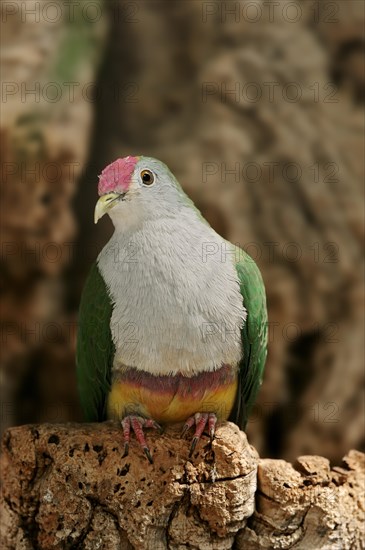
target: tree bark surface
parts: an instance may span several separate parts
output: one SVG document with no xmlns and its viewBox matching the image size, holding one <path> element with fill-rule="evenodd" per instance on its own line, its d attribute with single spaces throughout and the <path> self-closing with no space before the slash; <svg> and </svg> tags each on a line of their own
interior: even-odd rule
<svg viewBox="0 0 365 550">
<path fill-rule="evenodd" d="M 246 435 L 230 422 L 219 426 L 213 444 L 204 436 L 192 458 L 188 458 L 190 439 L 181 439 L 178 432 L 170 430 L 160 435 L 151 432 L 147 434 L 155 464 L 150 465 L 136 443 L 132 442 L 128 457 L 123 458 L 123 441 L 121 429 L 117 424 L 108 422 L 101 424 L 28 425 L 9 429 L 4 435 L 1 461 L 2 481 L 1 504 L 1 548 L 18 550 L 78 548 L 89 549 L 230 549 L 338 549 L 363 548 L 364 503 L 364 455 L 357 451 L 350 451 L 340 467 L 330 468 L 329 460 L 316 456 L 302 456 L 293 464 L 280 460 L 260 459 L 255 449 L 248 444 Z"/>
</svg>

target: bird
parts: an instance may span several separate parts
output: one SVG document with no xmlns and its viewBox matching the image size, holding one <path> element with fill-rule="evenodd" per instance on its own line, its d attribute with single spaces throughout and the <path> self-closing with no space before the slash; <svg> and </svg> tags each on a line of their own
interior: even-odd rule
<svg viewBox="0 0 365 550">
<path fill-rule="evenodd" d="M 99 177 L 97 201 L 94 216 L 95 224 L 107 213 L 114 226 L 114 232 L 91 267 L 82 292 L 79 311 L 76 353 L 76 368 L 80 400 L 86 422 L 113 420 L 120 423 L 124 441 L 124 457 L 128 455 L 131 438 L 133 434 L 151 464 L 153 460 L 144 430 L 150 428 L 162 431 L 169 424 L 182 425 L 182 437 L 194 428 L 189 457 L 193 454 L 204 432 L 213 442 L 217 422 L 230 420 L 244 431 L 262 381 L 267 351 L 267 309 L 264 283 L 256 263 L 244 250 L 221 237 L 207 222 L 167 166 L 157 159 L 143 156 L 128 156 L 116 160 L 104 168 Z"/>
</svg>

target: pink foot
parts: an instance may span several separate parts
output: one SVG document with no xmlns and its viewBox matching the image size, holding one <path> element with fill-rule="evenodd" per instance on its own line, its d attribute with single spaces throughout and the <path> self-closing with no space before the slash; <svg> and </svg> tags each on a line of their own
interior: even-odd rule
<svg viewBox="0 0 365 550">
<path fill-rule="evenodd" d="M 211 443 L 213 441 L 215 433 L 215 428 L 217 421 L 217 416 L 213 413 L 200 413 L 198 412 L 188 418 L 185 423 L 182 432 L 182 437 L 184 437 L 188 430 L 195 425 L 195 431 L 189 453 L 189 457 L 191 457 L 201 436 L 203 433 L 207 425 L 209 433 Z"/>
<path fill-rule="evenodd" d="M 138 442 L 142 448 L 146 456 L 151 464 L 154 463 L 148 446 L 144 435 L 143 428 L 153 428 L 162 431 L 161 427 L 158 423 L 151 419 L 147 419 L 140 416 L 134 415 L 127 415 L 121 422 L 123 431 L 124 439 L 124 453 L 122 457 L 123 458 L 127 456 L 129 452 L 129 448 L 131 429 L 132 429 L 135 435 Z"/>
</svg>

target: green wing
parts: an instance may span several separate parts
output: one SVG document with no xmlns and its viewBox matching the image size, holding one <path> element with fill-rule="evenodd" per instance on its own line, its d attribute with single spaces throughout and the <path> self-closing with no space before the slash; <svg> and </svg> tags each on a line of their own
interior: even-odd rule
<svg viewBox="0 0 365 550">
<path fill-rule="evenodd" d="M 241 334 L 243 349 L 243 357 L 240 364 L 239 381 L 235 405 L 229 419 L 238 425 L 241 429 L 245 429 L 248 418 L 262 381 L 267 351 L 267 314 L 265 290 L 263 281 L 259 270 L 252 258 L 243 251 L 237 248 L 239 255 L 239 260 L 236 265 L 244 305 L 247 311 L 247 318 Z"/>
<path fill-rule="evenodd" d="M 101 421 L 106 419 L 106 398 L 110 389 L 112 364 L 115 351 L 110 329 L 110 320 L 112 312 L 112 304 L 104 281 L 96 263 L 92 267 L 85 284 L 81 299 L 79 314 L 76 357 L 78 385 L 81 404 L 86 421 Z"/>
</svg>

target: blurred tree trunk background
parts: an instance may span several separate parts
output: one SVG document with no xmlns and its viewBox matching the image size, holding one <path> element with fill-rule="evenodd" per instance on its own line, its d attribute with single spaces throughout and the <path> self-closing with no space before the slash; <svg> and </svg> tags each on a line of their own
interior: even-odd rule
<svg viewBox="0 0 365 550">
<path fill-rule="evenodd" d="M 225 237 L 250 252 L 261 268 L 267 290 L 270 327 L 269 357 L 263 386 L 247 434 L 262 456 L 280 456 L 289 460 L 302 454 L 320 454 L 337 461 L 350 449 L 364 447 L 363 342 L 363 262 L 362 258 L 364 114 L 362 98 L 364 90 L 364 4 L 356 0 L 329 2 L 306 1 L 270 3 L 258 2 L 113 2 L 101 4 L 101 18 L 82 17 L 56 24 L 21 22 L 18 14 L 9 17 L 4 38 L 5 81 L 33 88 L 36 82 L 79 82 L 72 102 L 69 95 L 56 102 L 22 100 L 8 88 L 8 100 L 2 104 L 2 155 L 4 162 L 2 193 L 2 254 L 3 364 L 1 381 L 4 405 L 2 415 L 3 426 L 28 422 L 61 421 L 80 418 L 75 387 L 74 348 L 77 306 L 87 271 L 113 229 L 106 218 L 95 228 L 93 218 L 98 174 L 107 163 L 131 153 L 155 156 L 166 162 L 214 228 Z M 36 177 L 28 170 L 22 177 L 21 167 L 36 163 L 60 167 Z"/>
<path fill-rule="evenodd" d="M 75 417 L 77 404 L 74 361 L 76 310 L 67 306 L 67 290 L 64 279 L 65 270 L 71 263 L 78 224 L 72 205 L 79 179 L 88 157 L 94 106 L 87 96 L 88 89 L 94 80 L 105 39 L 105 20 L 92 21 L 83 15 L 80 3 L 66 16 L 67 2 L 53 3 L 52 7 L 44 0 L 40 2 L 8 2 L 1 5 L 2 39 L 2 92 L 1 143 L 2 165 L 1 200 L 1 251 L 2 368 L 1 377 L 2 411 L 2 426 L 27 422 L 34 418 L 53 421 L 69 420 Z"/>
</svg>

